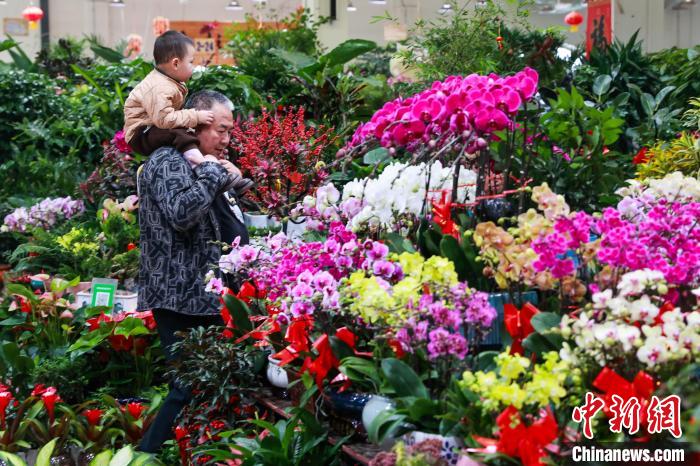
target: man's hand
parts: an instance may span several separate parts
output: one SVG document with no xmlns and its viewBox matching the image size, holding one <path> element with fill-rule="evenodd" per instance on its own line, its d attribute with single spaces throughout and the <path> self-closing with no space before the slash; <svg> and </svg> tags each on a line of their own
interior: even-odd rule
<svg viewBox="0 0 700 466">
<path fill-rule="evenodd" d="M 229 161 L 225 159 L 218 159 L 217 162 L 226 169 L 229 174 L 233 176 L 242 177 L 242 173 L 241 172 L 234 164 Z"/>
<path fill-rule="evenodd" d="M 213 123 L 214 118 L 214 114 L 212 111 L 204 110 L 199 110 L 198 109 L 197 114 L 198 123 L 201 124 L 209 125 L 209 124 Z"/>
</svg>

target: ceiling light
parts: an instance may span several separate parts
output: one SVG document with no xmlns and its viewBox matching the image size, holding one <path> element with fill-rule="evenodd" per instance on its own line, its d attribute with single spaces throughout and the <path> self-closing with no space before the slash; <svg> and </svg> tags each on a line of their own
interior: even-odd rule
<svg viewBox="0 0 700 466">
<path fill-rule="evenodd" d="M 377 5 L 386 5 L 387 1 L 385 0 L 370 0 L 369 3 Z"/>
<path fill-rule="evenodd" d="M 443 3 L 441 7 L 437 10 L 440 14 L 444 14 L 452 10 L 452 5 L 449 3 Z"/>
<path fill-rule="evenodd" d="M 230 11 L 239 11 L 243 9 L 243 8 L 237 0 L 231 0 L 225 8 Z"/>
<path fill-rule="evenodd" d="M 110 7 L 121 8 L 125 7 L 125 4 L 123 0 L 110 0 Z"/>
<path fill-rule="evenodd" d="M 357 11 L 357 7 L 355 7 L 352 1 L 353 0 L 349 0 L 348 4 L 346 9 L 347 9 L 348 12 L 353 12 Z"/>
<path fill-rule="evenodd" d="M 0 6 L 7 5 L 7 1 L 5 0 L 0 0 Z"/>
</svg>

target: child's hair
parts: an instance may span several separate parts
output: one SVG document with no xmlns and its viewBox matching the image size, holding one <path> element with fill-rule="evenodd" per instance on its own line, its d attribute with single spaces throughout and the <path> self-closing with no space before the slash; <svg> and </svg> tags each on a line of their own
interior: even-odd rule
<svg viewBox="0 0 700 466">
<path fill-rule="evenodd" d="M 185 35 L 177 31 L 169 30 L 156 38 L 154 46 L 153 54 L 156 65 L 159 65 L 167 62 L 175 58 L 183 59 L 187 52 L 188 45 L 194 46 L 193 40 Z"/>
</svg>

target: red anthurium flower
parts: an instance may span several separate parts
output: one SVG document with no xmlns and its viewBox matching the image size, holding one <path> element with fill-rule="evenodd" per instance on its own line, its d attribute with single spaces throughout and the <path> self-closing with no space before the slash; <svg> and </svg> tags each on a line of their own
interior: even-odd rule
<svg viewBox="0 0 700 466">
<path fill-rule="evenodd" d="M 134 402 L 130 402 L 132 403 L 128 403 L 126 409 L 130 416 L 135 420 L 139 419 L 144 411 L 146 410 L 146 408 L 143 404 Z"/>
<path fill-rule="evenodd" d="M 50 424 L 53 424 L 55 417 L 55 403 L 62 401 L 55 387 L 48 387 L 41 396 L 42 400 L 47 411 L 48 412 Z"/>
<path fill-rule="evenodd" d="M 97 330 L 100 326 L 101 323 L 106 322 L 111 322 L 113 318 L 102 313 L 98 316 L 92 317 L 86 320 L 86 324 L 88 325 L 90 331 Z"/>
<path fill-rule="evenodd" d="M 103 410 L 97 409 L 91 409 L 83 411 L 82 415 L 87 419 L 88 423 L 92 426 L 98 425 L 101 419 L 103 414 Z"/>
<path fill-rule="evenodd" d="M 5 430 L 6 427 L 5 422 L 6 410 L 9 405 L 13 399 L 13 395 L 8 391 L 0 391 L 0 430 Z"/>
<path fill-rule="evenodd" d="M 36 384 L 31 394 L 31 396 L 40 396 L 47 391 L 47 388 L 42 384 Z"/>
<path fill-rule="evenodd" d="M 129 251 L 130 251 L 136 248 L 136 245 L 133 243 L 129 243 L 126 248 L 128 252 Z"/>
</svg>

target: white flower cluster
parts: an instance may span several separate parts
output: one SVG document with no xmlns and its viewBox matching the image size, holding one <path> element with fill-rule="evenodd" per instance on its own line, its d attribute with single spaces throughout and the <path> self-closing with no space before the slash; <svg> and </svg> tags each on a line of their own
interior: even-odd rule
<svg viewBox="0 0 700 466">
<path fill-rule="evenodd" d="M 624 197 L 639 197 L 652 196 L 657 199 L 665 198 L 665 199 L 683 202 L 700 202 L 700 181 L 696 178 L 684 175 L 680 172 L 673 172 L 660 179 L 647 179 L 642 182 L 635 180 L 628 180 L 628 187 L 623 187 L 616 191 L 617 194 Z"/>
<path fill-rule="evenodd" d="M 439 160 L 429 166 L 424 163 L 413 165 L 398 162 L 388 165 L 377 178 L 354 179 L 345 186 L 341 197 L 337 189 L 331 184 L 318 189 L 315 197 L 307 196 L 297 213 L 319 218 L 324 221 L 345 220 L 349 228 L 356 232 L 370 227 L 392 230 L 400 227 L 401 221 L 408 218 L 415 218 L 430 211 L 430 200 L 441 200 L 443 190 L 449 199 L 452 190 L 454 167 L 444 167 Z M 477 175 L 474 171 L 462 168 L 459 174 L 457 198 L 455 202 L 474 202 Z M 427 189 L 428 202 L 425 203 Z M 315 223 L 309 227 L 314 228 Z"/>
<path fill-rule="evenodd" d="M 624 274 L 617 287 L 617 296 L 613 296 L 613 290 L 609 289 L 594 294 L 592 308 L 582 311 L 575 319 L 565 315 L 560 325 L 563 337 L 573 340 L 575 346 L 565 343 L 560 355 L 563 359 L 578 363 L 585 359 L 592 359 L 601 366 L 623 358 L 634 357 L 648 369 L 653 370 L 666 363 L 700 358 L 700 310 L 684 313 L 678 307 L 658 306 L 659 297 L 668 293 L 668 288 L 661 272 L 645 269 Z"/>
</svg>

